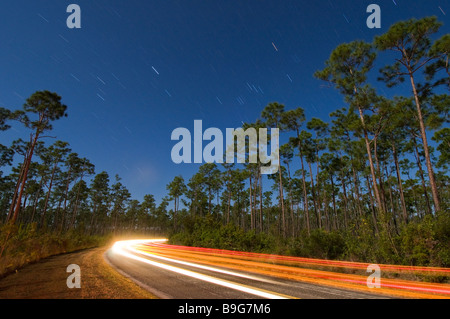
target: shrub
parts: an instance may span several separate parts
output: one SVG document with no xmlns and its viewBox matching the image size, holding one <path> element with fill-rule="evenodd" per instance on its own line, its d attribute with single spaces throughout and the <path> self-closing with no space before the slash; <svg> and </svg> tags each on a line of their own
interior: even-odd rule
<svg viewBox="0 0 450 319">
<path fill-rule="evenodd" d="M 77 250 L 95 247 L 104 244 L 109 237 L 107 236 L 85 236 L 75 232 L 69 232 L 61 235 L 57 233 L 41 232 L 37 230 L 36 224 L 20 225 L 13 225 L 8 224 L 0 226 L 0 277 L 25 265 L 53 255 L 70 252 Z"/>
</svg>

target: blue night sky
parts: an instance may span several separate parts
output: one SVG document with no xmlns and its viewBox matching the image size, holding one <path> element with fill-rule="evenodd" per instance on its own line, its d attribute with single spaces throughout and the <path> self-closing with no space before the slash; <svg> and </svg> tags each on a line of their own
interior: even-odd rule
<svg viewBox="0 0 450 319">
<path fill-rule="evenodd" d="M 14 110 L 22 107 L 24 100 L 37 90 L 49 90 L 58 93 L 68 107 L 68 117 L 55 122 L 52 135 L 70 143 L 72 150 L 96 165 L 96 173 L 106 170 L 113 182 L 116 172 L 136 199 L 142 199 L 144 194 L 152 193 L 158 201 L 166 192 L 165 187 L 176 175 L 182 174 L 187 181 L 196 170 L 197 164 L 172 164 L 170 153 L 175 142 L 169 138 L 176 127 L 185 127 L 193 131 L 194 119 L 203 119 L 203 127 L 217 127 L 224 131 L 228 127 L 241 127 L 243 122 L 254 122 L 268 103 L 276 101 L 291 109 L 300 106 L 304 108 L 308 119 L 318 117 L 328 122 L 330 112 L 344 106 L 343 99 L 336 90 L 324 87 L 322 82 L 312 77 L 315 71 L 322 68 L 331 51 L 339 44 L 359 39 L 372 41 L 374 36 L 384 33 L 390 25 L 400 20 L 436 15 L 444 25 L 437 36 L 450 32 L 450 0 L 421 1 L 391 0 L 321 0 L 315 1 L 281 0 L 150 0 L 146 1 L 120 0 L 73 0 L 69 1 L 18 0 L 2 2 L 0 23 L 0 106 Z M 381 5 L 382 29 L 368 29 L 366 7 L 372 3 Z M 74 2 L 81 7 L 81 29 L 68 29 L 66 7 Z M 2 133 L 2 139 L 26 138 L 29 131 L 18 123 L 12 123 L 12 129 Z M 379 84 L 376 89 L 389 95 L 393 91 Z M 47 146 L 54 141 L 47 138 Z"/>
</svg>

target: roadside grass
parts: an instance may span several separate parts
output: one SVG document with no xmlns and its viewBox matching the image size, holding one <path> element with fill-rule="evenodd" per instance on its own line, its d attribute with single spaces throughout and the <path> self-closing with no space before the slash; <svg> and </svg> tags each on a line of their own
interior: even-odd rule
<svg viewBox="0 0 450 319">
<path fill-rule="evenodd" d="M 71 231 L 61 234 L 57 232 L 41 231 L 37 230 L 36 224 L 22 225 L 12 225 L 6 224 L 0 226 L 0 278 L 1 278 L 15 271 L 28 264 L 36 262 L 47 257 L 64 253 L 74 252 L 74 251 L 106 245 L 111 239 L 111 235 L 98 236 L 100 235 L 89 236 L 75 231 Z"/>
<path fill-rule="evenodd" d="M 422 221 L 411 222 L 393 237 L 388 236 L 386 231 L 382 231 L 376 236 L 369 230 L 369 225 L 361 225 L 348 232 L 313 230 L 310 235 L 303 231 L 293 238 L 283 238 L 279 236 L 251 231 L 245 231 L 234 225 L 224 225 L 210 217 L 185 219 L 180 230 L 169 235 L 169 243 L 180 245 L 281 255 L 287 256 L 341 261 L 345 261 L 384 265 L 394 265 L 432 267 L 450 267 L 450 219 L 448 214 L 442 214 L 432 218 L 426 218 Z M 396 270 L 382 267 L 381 277 L 439 283 L 450 283 L 450 277 L 447 272 L 423 272 L 415 270 Z M 287 264 L 298 267 L 351 274 L 368 275 L 367 270 L 343 267 L 323 266 L 319 264 L 309 263 L 282 262 L 273 260 L 270 262 Z"/>
</svg>

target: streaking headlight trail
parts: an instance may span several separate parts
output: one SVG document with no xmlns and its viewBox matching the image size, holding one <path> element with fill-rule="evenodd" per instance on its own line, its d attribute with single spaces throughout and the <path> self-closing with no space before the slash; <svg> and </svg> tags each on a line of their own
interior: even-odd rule
<svg viewBox="0 0 450 319">
<path fill-rule="evenodd" d="M 261 297 L 266 298 L 295 298 L 288 295 L 253 287 L 232 281 L 216 278 L 214 274 L 222 275 L 271 284 L 275 290 L 280 287 L 300 282 L 324 287 L 328 287 L 384 296 L 412 298 L 450 298 L 450 284 L 445 284 L 399 279 L 381 278 L 380 288 L 367 288 L 367 275 L 361 275 L 370 264 L 351 262 L 326 260 L 284 256 L 204 248 L 181 246 L 166 244 L 167 239 L 149 239 L 147 240 L 132 240 L 116 242 L 111 249 L 113 253 L 173 272 Z M 448 276 L 450 272 L 449 268 L 415 267 L 379 264 L 381 271 L 415 275 L 419 274 Z M 353 273 L 335 272 L 337 268 Z M 183 267 L 199 269 L 199 272 L 185 269 Z M 199 273 L 205 270 L 209 275 Z"/>
<path fill-rule="evenodd" d="M 247 276 L 218 269 L 214 269 L 211 267 L 204 267 L 190 263 L 182 262 L 172 259 L 159 257 L 138 251 L 134 247 L 140 244 L 149 244 L 147 243 L 167 241 L 163 239 L 159 239 L 157 240 L 139 240 L 121 241 L 114 244 L 112 248 L 113 253 L 161 268 L 197 279 L 244 292 L 257 296 L 270 299 L 286 299 L 290 297 L 284 295 L 273 293 L 259 289 L 252 288 L 244 285 L 216 278 L 166 264 L 157 262 L 136 255 L 132 253 L 136 253 L 142 255 L 149 255 L 152 257 L 156 257 L 167 261 L 179 263 L 187 265 L 219 272 L 231 274 L 242 277 L 249 277 Z"/>
</svg>

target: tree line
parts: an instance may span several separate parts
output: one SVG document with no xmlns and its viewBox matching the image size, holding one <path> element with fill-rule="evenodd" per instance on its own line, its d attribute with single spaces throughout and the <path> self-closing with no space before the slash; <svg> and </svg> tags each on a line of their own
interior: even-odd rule
<svg viewBox="0 0 450 319">
<path fill-rule="evenodd" d="M 169 195 L 174 202 L 174 216 L 179 215 L 174 241 L 196 245 L 233 246 L 224 238 L 236 231 L 245 242 L 245 232 L 272 236 L 272 241 L 284 240 L 290 251 L 302 255 L 318 256 L 316 250 L 325 249 L 324 256 L 379 260 L 392 262 L 449 264 L 450 231 L 448 174 L 450 135 L 448 114 L 450 105 L 450 76 L 449 67 L 450 33 L 432 41 L 442 24 L 434 17 L 397 22 L 384 34 L 376 37 L 372 43 L 357 41 L 341 44 L 332 51 L 323 68 L 314 73 L 315 78 L 327 84 L 329 90 L 336 89 L 343 97 L 346 105 L 331 112 L 329 122 L 318 118 L 307 119 L 303 108 L 286 109 L 284 105 L 276 102 L 268 104 L 254 123 L 245 123 L 245 127 L 277 127 L 287 142 L 280 146 L 280 170 L 266 181 L 260 173 L 260 164 L 237 165 L 209 163 L 202 165 L 196 174 L 186 181 L 179 175 L 168 185 Z M 375 73 L 374 66 L 382 53 L 389 63 L 379 70 L 377 81 L 389 88 L 401 85 L 412 93 L 407 96 L 395 95 L 391 98 L 379 93 L 368 79 Z M 187 208 L 180 212 L 177 205 L 181 199 Z"/>
<path fill-rule="evenodd" d="M 60 234 L 72 231 L 88 235 L 98 235 L 121 232 L 152 231 L 156 233 L 164 231 L 168 225 L 167 203 L 163 201 L 158 207 L 152 194 L 145 195 L 142 202 L 135 200 L 117 174 L 112 182 L 107 172 L 95 173 L 95 165 L 88 159 L 71 150 L 69 143 L 58 140 L 47 146 L 45 142 L 52 139 L 47 135 L 52 129 L 52 122 L 66 116 L 67 105 L 62 104 L 60 95 L 47 91 L 37 91 L 28 98 L 22 109 L 14 111 L 4 108 L 0 108 L 1 122 L 0 129 L 4 131 L 10 128 L 13 121 L 17 121 L 30 130 L 30 140 L 17 139 L 13 141 L 10 146 L 0 145 L 1 168 L 10 166 L 9 175 L 0 174 L 0 200 L 1 222 L 5 225 L 34 225 L 39 230 L 56 232 Z"/>
<path fill-rule="evenodd" d="M 95 173 L 94 163 L 72 151 L 68 143 L 58 140 L 49 145 L 45 144 L 54 121 L 66 116 L 67 108 L 56 93 L 41 90 L 28 98 L 22 109 L 16 111 L 0 108 L 0 130 L 8 130 L 12 122 L 19 122 L 31 131 L 29 140 L 16 139 L 10 146 L 0 145 L 0 167 L 10 167 L 10 174 L 0 174 L 0 219 L 3 224 L 35 225 L 39 230 L 63 233 L 73 231 L 89 235 L 136 231 L 157 234 L 169 234 L 172 241 L 185 244 L 251 250 L 279 250 L 284 253 L 327 258 L 345 258 L 414 264 L 450 265 L 450 233 L 448 173 L 450 142 L 449 118 L 450 90 L 449 56 L 450 35 L 446 34 L 434 40 L 442 24 L 434 17 L 398 22 L 371 43 L 356 41 L 342 44 L 333 50 L 323 68 L 313 75 L 330 86 L 322 90 L 338 90 L 344 98 L 345 106 L 334 110 L 327 121 L 317 118 L 306 119 L 304 108 L 288 109 L 278 102 L 268 103 L 254 123 L 245 123 L 244 128 L 277 127 L 286 143 L 281 144 L 279 170 L 266 178 L 260 174 L 261 163 L 248 164 L 208 163 L 201 165 L 196 173 L 187 180 L 178 175 L 166 186 L 167 194 L 158 204 L 150 193 L 141 201 L 134 199 L 118 175 L 112 182 L 107 172 Z M 368 79 L 374 73 L 378 74 L 378 81 L 390 88 L 401 85 L 410 89 L 410 96 L 396 95 L 390 98 L 380 94 Z M 377 72 L 373 67 L 382 53 L 390 63 Z"/>
</svg>

